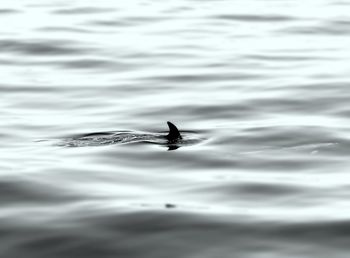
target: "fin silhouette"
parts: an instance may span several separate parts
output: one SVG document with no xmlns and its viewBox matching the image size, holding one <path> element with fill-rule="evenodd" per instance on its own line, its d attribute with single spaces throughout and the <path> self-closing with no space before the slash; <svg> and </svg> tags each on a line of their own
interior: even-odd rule
<svg viewBox="0 0 350 258">
<path fill-rule="evenodd" d="M 174 141 L 178 139 L 182 139 L 182 138 L 179 131 L 175 125 L 168 121 L 167 123 L 169 128 L 169 134 L 165 137 L 170 141 Z"/>
</svg>

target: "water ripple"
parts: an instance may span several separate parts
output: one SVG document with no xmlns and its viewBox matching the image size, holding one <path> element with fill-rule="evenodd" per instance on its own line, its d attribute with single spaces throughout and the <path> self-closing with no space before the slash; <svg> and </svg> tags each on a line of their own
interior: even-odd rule
<svg viewBox="0 0 350 258">
<path fill-rule="evenodd" d="M 319 21 L 317 24 L 313 25 L 291 26 L 288 27 L 278 32 L 285 33 L 290 34 L 290 33 L 294 34 L 311 35 L 320 35 L 341 36 L 348 35 L 350 32 L 349 26 L 350 24 L 350 20 L 348 19 L 338 19 L 334 20 L 331 20 L 326 22 L 324 21 Z"/>
<path fill-rule="evenodd" d="M 20 13 L 20 11 L 16 9 L 7 9 L 1 8 L 0 10 L 0 14 L 3 15 L 9 14 Z"/>
<path fill-rule="evenodd" d="M 136 17 L 131 16 L 129 17 L 117 17 L 113 19 L 103 20 L 97 20 L 91 21 L 90 20 L 89 25 L 96 26 L 119 27 L 136 26 L 142 26 L 153 23 L 162 22 L 162 21 L 171 19 L 171 17 L 163 16 L 165 17 L 150 17 L 144 16 L 146 17 L 134 16 Z"/>
<path fill-rule="evenodd" d="M 107 8 L 89 7 L 78 7 L 80 8 L 76 8 L 62 9 L 55 10 L 51 13 L 63 15 L 74 15 L 95 14 L 102 13 L 113 12 L 116 10 L 112 8 Z"/>
<path fill-rule="evenodd" d="M 0 46 L 1 52 L 6 53 L 12 52 L 19 53 L 24 55 L 43 56 L 55 56 L 64 55 L 77 54 L 85 52 L 89 50 L 89 48 L 83 48 L 76 46 L 71 42 L 64 41 L 40 40 L 20 40 L 6 39 L 2 39 L 0 42 Z"/>
<path fill-rule="evenodd" d="M 267 23 L 276 22 L 284 22 L 291 21 L 295 20 L 295 18 L 290 16 L 278 15 L 272 15 L 274 14 L 266 15 L 261 15 L 241 14 L 236 14 L 238 15 L 232 14 L 221 14 L 223 15 L 218 15 L 211 18 L 213 18 L 221 20 L 233 21 L 242 22 L 269 22 Z"/>
</svg>

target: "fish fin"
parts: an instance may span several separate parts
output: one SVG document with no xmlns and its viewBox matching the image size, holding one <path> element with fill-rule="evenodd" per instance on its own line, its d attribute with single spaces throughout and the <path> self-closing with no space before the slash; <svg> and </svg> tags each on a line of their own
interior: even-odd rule
<svg viewBox="0 0 350 258">
<path fill-rule="evenodd" d="M 167 136 L 166 137 L 167 139 L 171 141 L 179 139 L 182 139 L 181 135 L 179 131 L 176 126 L 172 123 L 168 121 L 167 123 L 169 128 L 169 132 Z"/>
</svg>

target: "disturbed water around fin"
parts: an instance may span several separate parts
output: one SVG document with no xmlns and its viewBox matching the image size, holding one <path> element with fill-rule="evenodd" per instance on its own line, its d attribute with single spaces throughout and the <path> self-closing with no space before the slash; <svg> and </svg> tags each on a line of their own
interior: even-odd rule
<svg viewBox="0 0 350 258">
<path fill-rule="evenodd" d="M 64 257 L 105 258 L 198 258 L 264 258 L 349 258 L 350 168 L 350 75 L 348 70 L 350 53 L 349 2 L 340 0 L 280 1 L 240 0 L 236 1 L 192 0 L 157 1 L 142 0 L 124 1 L 50 1 L 38 0 L 4 1 L 0 8 L 0 97 L 0 256 L 6 258 L 60 258 Z M 170 144 L 163 136 L 167 134 L 164 121 L 173 121 L 183 134 L 183 140 Z"/>
<path fill-rule="evenodd" d="M 57 146 L 74 147 L 82 147 L 112 145 L 143 143 L 156 144 L 156 145 L 168 147 L 169 150 L 174 150 L 184 146 L 188 146 L 200 143 L 205 138 L 200 138 L 192 131 L 181 131 L 182 138 L 180 139 L 170 140 L 166 138 L 167 132 L 155 133 L 151 133 L 128 131 L 114 131 L 112 132 L 100 132 L 78 135 L 71 137 L 65 138 L 56 143 Z"/>
</svg>

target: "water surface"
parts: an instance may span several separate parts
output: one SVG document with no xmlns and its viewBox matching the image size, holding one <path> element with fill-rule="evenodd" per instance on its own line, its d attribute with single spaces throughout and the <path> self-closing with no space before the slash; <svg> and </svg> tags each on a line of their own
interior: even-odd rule
<svg viewBox="0 0 350 258">
<path fill-rule="evenodd" d="M 350 101 L 348 60 L 350 56 L 349 3 L 335 0 L 309 1 L 213 1 L 178 0 L 169 2 L 136 0 L 122 2 L 102 1 L 91 3 L 84 1 L 4 1 L 0 9 L 0 68 L 1 72 L 0 131 L 0 252 L 3 257 L 29 258 L 80 257 L 175 257 L 241 257 L 258 258 L 267 257 L 346 258 L 350 241 L 349 198 Z M 113 131 L 144 132 L 162 132 L 167 130 L 166 121 L 173 121 L 183 132 L 191 132 L 201 141 L 170 151 L 160 144 L 114 144 L 71 148 L 50 143 L 74 135 Z"/>
</svg>

